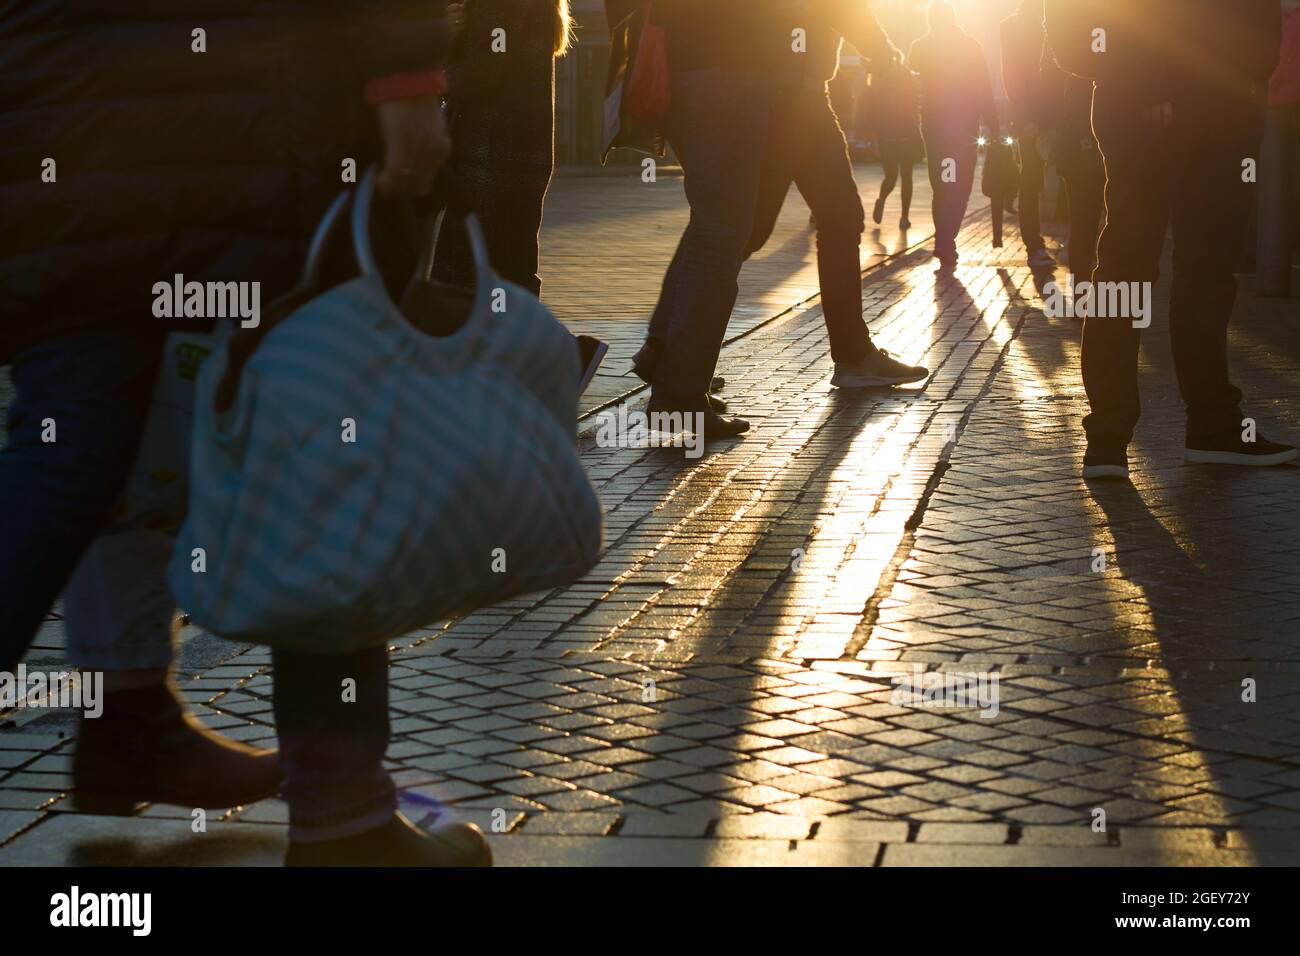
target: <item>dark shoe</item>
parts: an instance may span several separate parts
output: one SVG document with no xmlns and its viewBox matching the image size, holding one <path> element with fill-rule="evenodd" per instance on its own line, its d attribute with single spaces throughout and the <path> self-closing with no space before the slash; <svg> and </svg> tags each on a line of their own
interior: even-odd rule
<svg viewBox="0 0 1300 956">
<path fill-rule="evenodd" d="M 832 386 L 842 388 L 859 388 L 898 385 L 923 380 L 930 374 L 926 368 L 918 366 L 910 366 L 893 358 L 886 350 L 874 349 L 861 361 L 851 365 L 847 363 L 835 363 L 835 370 L 831 382 Z"/>
<path fill-rule="evenodd" d="M 1300 453 L 1295 447 L 1266 440 L 1262 434 L 1257 434 L 1254 442 L 1243 441 L 1239 431 L 1234 430 L 1217 438 L 1189 437 L 1185 443 L 1184 458 L 1188 463 L 1207 463 L 1262 467 L 1273 466 L 1295 461 Z"/>
<path fill-rule="evenodd" d="M 222 737 L 207 728 L 184 708 L 170 685 L 105 694 L 102 716 L 81 719 L 74 759 L 72 806 L 84 812 L 129 815 L 141 803 L 165 803 L 191 808 L 219 809 L 248 804 L 276 795 L 283 780 L 275 750 L 260 750 Z"/>
<path fill-rule="evenodd" d="M 1126 448 L 1108 448 L 1090 443 L 1085 454 L 1082 475 L 1085 480 L 1110 479 L 1128 480 L 1129 476 Z"/>
<path fill-rule="evenodd" d="M 1036 270 L 1054 268 L 1056 264 L 1055 259 L 1046 248 L 1038 248 L 1029 253 L 1027 261 L 1031 269 Z"/>
<path fill-rule="evenodd" d="M 884 198 L 878 198 L 874 203 L 872 215 L 873 220 L 877 225 L 882 223 L 885 200 Z"/>
<path fill-rule="evenodd" d="M 675 421 L 680 424 L 682 430 L 691 432 L 707 440 L 735 437 L 749 431 L 750 423 L 742 418 L 722 416 L 709 407 L 704 409 L 698 407 L 685 409 L 673 407 L 671 403 L 657 403 L 653 399 L 647 404 L 646 415 L 676 416 Z"/>
<path fill-rule="evenodd" d="M 608 352 L 608 345 L 600 339 L 586 335 L 577 335 L 575 339 L 580 359 L 581 375 L 579 385 L 579 394 L 584 393 L 587 389 Z"/>
<path fill-rule="evenodd" d="M 285 866 L 346 867 L 485 867 L 493 865 L 491 850 L 481 831 L 472 824 L 448 824 L 426 831 L 417 828 L 400 814 L 395 814 L 388 822 L 378 828 L 345 838 L 321 842 L 291 842 L 285 857 Z"/>
</svg>

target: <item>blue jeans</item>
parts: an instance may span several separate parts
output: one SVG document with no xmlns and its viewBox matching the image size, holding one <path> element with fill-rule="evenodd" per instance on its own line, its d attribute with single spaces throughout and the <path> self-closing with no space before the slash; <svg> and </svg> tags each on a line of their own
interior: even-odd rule
<svg viewBox="0 0 1300 956">
<path fill-rule="evenodd" d="M 737 282 L 754 221 L 769 121 L 769 96 L 766 80 L 758 73 L 714 68 L 676 73 L 672 80 L 672 106 L 668 129 L 670 143 L 683 169 L 691 218 L 666 275 L 658 305 L 650 322 L 649 341 L 664 344 L 653 371 L 652 390 L 655 400 L 688 407 L 703 407 L 738 292 Z"/>
<path fill-rule="evenodd" d="M 66 336 L 29 348 L 12 359 L 10 374 L 17 394 L 7 413 L 8 442 L 0 452 L 0 497 L 5 513 L 3 546 L 0 550 L 0 670 L 14 668 L 91 543 L 108 520 L 130 474 L 162 355 L 163 333 L 140 326 Z M 166 667 L 172 656 L 167 628 L 118 647 L 120 658 L 89 654 L 85 663 L 105 669 Z M 70 651 L 75 663 L 79 648 L 73 633 Z"/>
<path fill-rule="evenodd" d="M 153 529 L 121 526 L 113 512 L 132 469 L 163 353 L 165 330 L 147 326 L 121 327 L 52 339 L 16 355 L 10 368 L 17 395 L 8 412 L 8 442 L 0 452 L 0 498 L 6 515 L 0 555 L 0 670 L 13 670 L 65 585 L 73 578 L 66 598 L 69 663 L 92 670 L 161 669 L 172 664 L 171 619 L 174 609 L 163 579 L 171 541 Z M 389 740 L 386 651 L 383 646 L 341 656 L 274 654 L 275 705 L 293 839 L 320 840 L 360 832 L 383 823 L 395 810 L 393 786 L 381 763 Z M 356 703 L 342 703 L 342 680 L 354 679 Z"/>
</svg>

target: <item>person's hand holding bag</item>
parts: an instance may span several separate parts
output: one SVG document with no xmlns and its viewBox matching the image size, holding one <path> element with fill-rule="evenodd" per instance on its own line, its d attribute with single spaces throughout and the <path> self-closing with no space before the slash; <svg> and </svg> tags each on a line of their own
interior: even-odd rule
<svg viewBox="0 0 1300 956">
<path fill-rule="evenodd" d="M 377 103 L 375 107 L 383 146 L 383 164 L 377 179 L 377 191 L 385 198 L 418 198 L 429 194 L 439 170 L 450 154 L 451 146 L 440 98 L 436 96 L 422 96 Z"/>
</svg>

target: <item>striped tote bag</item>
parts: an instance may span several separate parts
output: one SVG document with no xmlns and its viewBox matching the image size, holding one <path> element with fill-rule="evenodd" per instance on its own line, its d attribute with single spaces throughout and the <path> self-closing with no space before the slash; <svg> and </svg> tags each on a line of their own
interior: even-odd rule
<svg viewBox="0 0 1300 956">
<path fill-rule="evenodd" d="M 493 275 L 477 224 L 467 219 L 478 275 L 471 317 L 455 333 L 435 338 L 411 326 L 385 291 L 370 247 L 368 222 L 373 170 L 356 189 L 351 232 L 362 275 L 303 303 L 270 328 L 245 358 L 229 339 L 202 366 L 197 387 L 189 509 L 167 573 L 174 596 L 196 623 L 217 635 L 301 652 L 346 654 L 465 611 L 512 596 L 568 583 L 594 566 L 601 546 L 602 512 L 574 446 L 579 376 L 577 352 L 567 331 L 532 294 Z M 232 397 L 219 398 L 231 359 L 242 363 Z"/>
</svg>

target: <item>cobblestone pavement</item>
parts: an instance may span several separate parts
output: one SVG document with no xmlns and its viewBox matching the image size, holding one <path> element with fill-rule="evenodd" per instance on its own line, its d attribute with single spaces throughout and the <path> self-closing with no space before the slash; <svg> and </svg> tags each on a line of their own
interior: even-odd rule
<svg viewBox="0 0 1300 956">
<path fill-rule="evenodd" d="M 1181 463 L 1181 413 L 1161 310 L 1145 339 L 1143 420 L 1133 452 L 1133 485 L 1087 488 L 1079 477 L 1078 326 L 1043 315 L 1018 243 L 993 253 L 987 214 L 974 213 L 963 236 L 964 262 L 953 279 L 936 279 L 926 251 L 905 252 L 868 273 L 866 309 L 877 343 L 934 370 L 922 388 L 847 393 L 829 389 L 830 362 L 818 303 L 809 301 L 729 345 L 721 364 L 733 406 L 754 420 L 754 431 L 693 461 L 670 449 L 583 448 L 607 511 L 607 552 L 591 574 L 566 589 L 516 600 L 395 642 L 392 652 L 394 742 L 388 754 L 409 813 L 421 820 L 448 813 L 480 822 L 501 862 L 515 864 L 1072 865 L 1300 863 L 1300 500 L 1297 468 L 1244 471 Z M 151 807 L 132 818 L 91 817 L 64 811 L 71 749 L 66 714 L 23 712 L 0 738 L 0 863 L 276 863 L 283 849 L 284 806 L 275 800 L 233 811 L 194 836 L 187 809 Z M 1300 438 L 1300 309 L 1244 296 L 1233 334 L 1234 372 L 1264 430 Z M 273 742 L 267 651 L 192 638 L 186 645 L 184 692 L 210 724 L 242 739 Z M 980 675 L 997 697 L 953 707 L 903 692 L 939 675 Z M 53 635 L 34 656 L 58 655 Z"/>
</svg>

